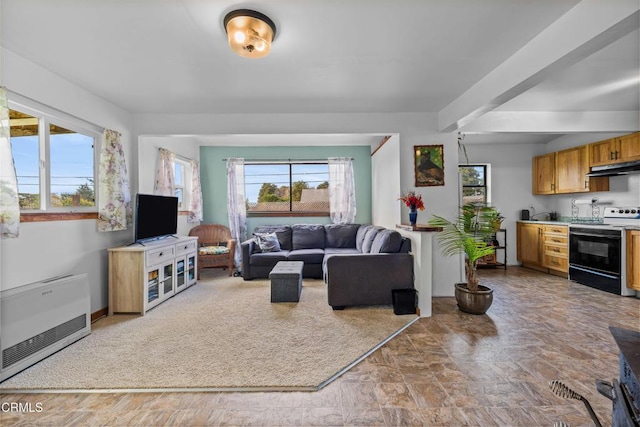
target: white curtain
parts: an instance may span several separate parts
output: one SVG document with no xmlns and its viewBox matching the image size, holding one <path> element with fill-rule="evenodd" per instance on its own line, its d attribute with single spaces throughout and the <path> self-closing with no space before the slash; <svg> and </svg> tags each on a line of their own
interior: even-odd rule
<svg viewBox="0 0 640 427">
<path fill-rule="evenodd" d="M 98 176 L 99 183 L 98 198 L 98 209 L 99 213 L 97 225 L 98 231 L 103 232 L 126 230 L 132 223 L 132 211 L 130 187 L 123 149 L 121 143 L 121 134 L 112 130 L 104 130 L 101 147 Z"/>
<path fill-rule="evenodd" d="M 200 178 L 199 163 L 194 160 L 190 160 L 191 170 L 191 182 L 190 205 L 187 222 L 199 222 L 203 220 L 202 194 Z"/>
<path fill-rule="evenodd" d="M 175 166 L 175 153 L 160 147 L 159 152 L 156 174 L 154 193 L 157 195 L 168 196 L 175 196 L 175 174 L 174 170 Z"/>
<path fill-rule="evenodd" d="M 228 187 L 228 192 L 227 205 L 230 230 L 233 238 L 237 241 L 235 257 L 235 263 L 239 266 L 242 260 L 240 243 L 246 239 L 246 209 L 245 192 L 244 169 L 244 158 L 229 158 L 227 161 Z"/>
<path fill-rule="evenodd" d="M 20 216 L 20 212 L 16 172 L 13 160 L 10 138 L 10 128 L 8 103 L 5 88 L 0 87 L 0 229 L 2 238 L 17 238 L 19 234 Z"/>
<path fill-rule="evenodd" d="M 346 224 L 355 222 L 356 212 L 355 183 L 352 159 L 342 157 L 328 158 L 329 172 L 329 185 L 330 215 L 332 222 L 336 224 Z"/>
</svg>

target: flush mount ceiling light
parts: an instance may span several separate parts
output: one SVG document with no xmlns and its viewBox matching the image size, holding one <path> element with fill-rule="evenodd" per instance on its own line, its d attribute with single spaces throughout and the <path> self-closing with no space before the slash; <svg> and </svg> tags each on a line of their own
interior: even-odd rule
<svg viewBox="0 0 640 427">
<path fill-rule="evenodd" d="M 229 45 L 234 52 L 241 56 L 251 58 L 258 58 L 266 56 L 270 51 L 271 45 L 276 33 L 276 27 L 273 21 L 265 15 L 256 11 L 245 9 L 240 9 L 229 12 L 224 19 L 224 26 L 227 33 Z"/>
</svg>

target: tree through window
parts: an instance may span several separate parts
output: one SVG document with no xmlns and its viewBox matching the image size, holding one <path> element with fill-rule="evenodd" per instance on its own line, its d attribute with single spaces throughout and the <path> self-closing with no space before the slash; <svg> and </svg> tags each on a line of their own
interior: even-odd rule
<svg viewBox="0 0 640 427">
<path fill-rule="evenodd" d="M 462 188 L 462 203 L 463 205 L 471 203 L 487 204 L 488 200 L 487 191 L 487 169 L 486 165 L 459 165 L 459 171 L 461 176 Z"/>
</svg>

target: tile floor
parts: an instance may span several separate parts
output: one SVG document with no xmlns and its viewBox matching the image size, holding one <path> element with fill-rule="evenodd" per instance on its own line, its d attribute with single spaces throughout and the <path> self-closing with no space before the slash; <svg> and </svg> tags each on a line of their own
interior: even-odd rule
<svg viewBox="0 0 640 427">
<path fill-rule="evenodd" d="M 612 326 L 640 330 L 640 299 L 612 295 L 548 275 L 517 267 L 506 270 L 481 270 L 482 281 L 494 289 L 494 304 L 485 316 L 466 315 L 457 310 L 453 298 L 435 298 L 433 317 L 420 320 L 364 361 L 318 392 L 146 393 L 3 394 L 0 398 L 0 425 L 101 426 L 145 426 L 168 425 L 201 426 L 235 425 L 340 426 L 346 425 L 383 426 L 391 425 L 466 426 L 549 426 L 562 422 L 575 426 L 593 426 L 582 402 L 556 397 L 547 386 L 550 380 L 560 380 L 590 401 L 603 425 L 611 425 L 610 402 L 595 391 L 595 378 L 610 380 L 618 376 L 618 351 L 607 327 Z"/>
</svg>

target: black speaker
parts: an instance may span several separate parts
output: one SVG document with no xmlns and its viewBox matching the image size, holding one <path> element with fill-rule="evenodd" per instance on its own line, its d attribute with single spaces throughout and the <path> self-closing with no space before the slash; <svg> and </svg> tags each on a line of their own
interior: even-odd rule
<svg viewBox="0 0 640 427">
<path fill-rule="evenodd" d="M 413 288 L 409 288 L 405 289 L 396 289 L 392 290 L 392 296 L 393 308 L 394 314 L 398 315 L 411 314 L 416 314 L 417 300 L 417 290 Z"/>
<path fill-rule="evenodd" d="M 530 212 L 528 209 L 524 209 L 522 210 L 521 211 L 521 220 L 529 220 L 530 218 Z"/>
</svg>

